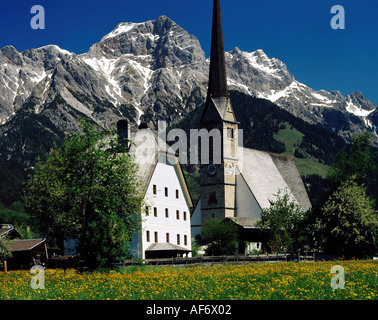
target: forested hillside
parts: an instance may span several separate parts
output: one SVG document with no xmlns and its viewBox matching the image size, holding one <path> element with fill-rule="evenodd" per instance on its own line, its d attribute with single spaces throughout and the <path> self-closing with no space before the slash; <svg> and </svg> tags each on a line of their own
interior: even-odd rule
<svg viewBox="0 0 378 320">
<path fill-rule="evenodd" d="M 313 205 L 320 205 L 324 200 L 329 190 L 329 186 L 326 177 L 330 167 L 339 152 L 344 148 L 350 148 L 341 137 L 321 127 L 309 124 L 286 111 L 267 100 L 255 98 L 236 91 L 231 91 L 231 99 L 237 118 L 240 123 L 239 128 L 243 129 L 244 147 L 282 154 L 295 157 L 298 168 L 304 181 Z M 17 221 L 19 214 L 22 210 L 21 196 L 24 183 L 30 170 L 5 159 L 0 159 L 1 168 L 0 175 L 0 222 L 12 223 L 12 219 Z M 199 121 L 203 110 L 204 103 L 189 114 L 173 128 L 183 128 L 189 136 L 189 129 L 199 129 Z M 194 202 L 199 199 L 199 177 L 198 166 L 186 164 L 187 180 Z M 365 182 L 369 195 L 378 198 L 378 191 L 376 187 L 378 174 L 376 172 L 367 178 Z M 61 141 L 62 137 L 55 137 L 55 139 L 41 139 L 41 145 L 36 147 L 41 158 L 49 149 L 53 142 Z M 30 136 L 41 135 L 39 125 L 31 126 L 26 122 L 18 126 L 26 126 Z M 28 159 L 33 165 L 36 159 Z M 8 218 L 4 222 L 5 214 Z"/>
<path fill-rule="evenodd" d="M 339 152 L 344 148 L 348 148 L 346 142 L 339 136 L 319 126 L 312 125 L 294 116 L 268 100 L 255 98 L 236 91 L 231 91 L 232 104 L 237 118 L 240 123 L 239 128 L 243 129 L 244 147 L 270 152 L 294 156 L 299 170 L 304 181 L 313 205 L 320 205 L 329 191 L 329 186 L 326 178 L 330 167 Z M 204 103 L 174 127 L 184 129 L 189 136 L 189 129 L 199 128 L 199 121 L 204 107 Z M 186 167 L 188 180 L 194 200 L 199 199 L 198 184 L 199 177 L 198 166 L 188 165 Z M 376 173 L 367 179 L 368 193 L 377 199 L 377 191 L 374 183 L 377 179 Z"/>
</svg>

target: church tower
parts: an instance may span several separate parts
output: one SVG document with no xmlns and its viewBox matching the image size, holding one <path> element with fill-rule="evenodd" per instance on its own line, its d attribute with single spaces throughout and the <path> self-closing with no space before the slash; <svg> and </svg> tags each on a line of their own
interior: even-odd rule
<svg viewBox="0 0 378 320">
<path fill-rule="evenodd" d="M 223 219 L 227 217 L 234 217 L 236 214 L 236 203 L 235 199 L 236 187 L 235 173 L 238 160 L 238 125 L 231 102 L 227 86 L 227 80 L 224 49 L 223 35 L 221 15 L 220 0 L 214 0 L 211 50 L 208 92 L 204 110 L 200 122 L 200 128 L 208 130 L 209 133 L 214 129 L 220 133 L 220 139 L 210 139 L 209 152 L 209 163 L 201 162 L 200 171 L 201 218 L 202 227 L 208 219 Z M 218 149 L 220 152 L 221 157 L 213 157 Z M 201 146 L 203 149 L 204 145 L 201 140 Z"/>
</svg>

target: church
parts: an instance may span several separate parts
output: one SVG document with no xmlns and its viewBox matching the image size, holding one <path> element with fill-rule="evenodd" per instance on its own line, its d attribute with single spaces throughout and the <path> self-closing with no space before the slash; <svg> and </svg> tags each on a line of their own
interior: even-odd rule
<svg viewBox="0 0 378 320">
<path fill-rule="evenodd" d="M 261 211 L 270 206 L 270 201 L 275 200 L 275 195 L 280 191 L 288 193 L 291 200 L 296 202 L 305 210 L 310 208 L 311 204 L 303 182 L 296 166 L 294 158 L 246 148 L 240 145 L 242 130 L 239 130 L 238 124 L 231 102 L 227 84 L 220 0 L 214 0 L 210 64 L 208 91 L 204 110 L 200 122 L 200 128 L 210 131 L 216 129 L 221 132 L 220 161 L 214 161 L 213 153 L 214 145 L 209 147 L 209 163 L 200 162 L 200 198 L 191 216 L 192 237 L 194 238 L 201 233 L 201 229 L 209 219 L 231 220 L 245 233 L 251 235 L 256 228 L 256 223 L 260 218 Z M 255 243 L 260 241 L 252 237 L 248 240 Z"/>
<path fill-rule="evenodd" d="M 178 154 L 166 142 L 161 135 L 148 127 L 146 123 L 141 123 L 137 131 L 132 134 L 127 120 L 120 120 L 117 124 L 117 132 L 122 141 L 129 144 L 127 148 L 130 153 L 134 154 L 145 189 L 144 200 L 145 204 L 141 210 L 141 230 L 135 233 L 127 252 L 134 258 L 144 259 L 169 258 L 180 256 L 191 256 L 193 239 L 200 235 L 202 228 L 209 219 L 232 220 L 238 227 L 245 241 L 256 243 L 261 242 L 256 224 L 263 209 L 268 207 L 279 191 L 287 192 L 292 200 L 298 203 L 306 211 L 311 205 L 304 185 L 293 158 L 243 147 L 242 140 L 243 131 L 239 127 L 230 98 L 227 83 L 220 4 L 220 0 L 214 0 L 212 37 L 208 91 L 205 106 L 200 121 L 200 129 L 208 133 L 216 131 L 217 137 L 208 136 L 207 142 L 201 137 L 201 150 L 208 154 L 208 160 L 200 163 L 200 198 L 194 207 Z M 75 240 L 66 241 L 65 254 L 75 254 Z M 245 248 L 239 244 L 238 253 L 245 253 Z"/>
</svg>

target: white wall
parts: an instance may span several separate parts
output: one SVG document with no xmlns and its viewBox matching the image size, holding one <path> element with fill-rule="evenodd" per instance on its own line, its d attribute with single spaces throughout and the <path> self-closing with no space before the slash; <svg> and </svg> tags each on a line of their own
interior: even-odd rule
<svg viewBox="0 0 378 320">
<path fill-rule="evenodd" d="M 144 209 L 142 212 L 142 252 L 143 260 L 145 257 L 145 251 L 151 244 L 155 243 L 154 233 L 158 232 L 158 243 L 167 243 L 166 234 L 169 233 L 169 242 L 175 245 L 191 250 L 191 238 L 190 211 L 186 202 L 179 179 L 176 173 L 174 166 L 159 162 L 156 167 L 147 190 L 145 199 L 149 207 L 149 214 L 147 217 Z M 156 185 L 157 191 L 156 195 L 153 194 L 153 185 Z M 150 233 L 150 241 L 148 242 L 146 236 L 148 230 Z M 154 207 L 157 207 L 157 217 L 154 216 Z M 165 187 L 168 187 L 168 198 L 165 194 Z M 178 200 L 176 197 L 176 190 L 180 190 Z M 180 244 L 177 243 L 177 235 L 180 234 Z M 167 207 L 169 215 L 166 219 L 165 210 Z M 176 216 L 176 210 L 179 210 L 179 220 Z M 187 239 L 187 243 L 185 246 L 184 239 L 185 234 Z M 184 219 L 184 212 L 186 212 L 186 222 Z"/>
<path fill-rule="evenodd" d="M 261 209 L 254 196 L 245 181 L 241 174 L 236 174 L 236 195 L 237 217 L 261 218 Z"/>
</svg>

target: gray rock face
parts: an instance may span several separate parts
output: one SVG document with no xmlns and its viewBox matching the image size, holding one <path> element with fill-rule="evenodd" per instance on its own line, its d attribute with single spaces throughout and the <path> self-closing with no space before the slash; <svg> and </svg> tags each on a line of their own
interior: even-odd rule
<svg viewBox="0 0 378 320">
<path fill-rule="evenodd" d="M 288 71 L 286 65 L 277 59 L 269 59 L 261 49 L 251 53 L 243 52 L 236 48 L 226 54 L 229 87 L 257 97 L 270 100 L 296 116 L 310 123 L 322 126 L 337 133 L 350 143 L 355 134 L 360 134 L 368 130 L 372 131 L 372 139 L 374 144 L 378 145 L 377 124 L 374 113 L 377 109 L 376 105 L 364 98 L 361 92 L 357 91 L 345 97 L 338 91 L 328 92 L 324 90 L 316 91 L 295 80 L 294 76 Z"/>
<path fill-rule="evenodd" d="M 44 111 L 44 106 L 52 101 L 59 95 L 65 98 L 66 102 L 79 111 L 89 115 L 91 113 L 88 108 L 72 95 L 72 92 L 77 92 L 88 97 L 89 100 L 98 101 L 109 100 L 110 98 L 102 84 L 105 80 L 77 56 L 54 45 L 50 45 L 42 48 L 27 50 L 19 54 L 13 47 L 5 47 L 0 52 L 0 79 L 3 85 L 0 85 L 0 89 L 2 98 L 0 102 L 0 123 L 4 123 L 21 108 L 27 103 L 31 102 L 35 104 L 35 112 L 40 113 Z M 10 50 L 14 52 L 12 55 L 13 60 L 8 58 Z"/>
<path fill-rule="evenodd" d="M 195 88 L 200 87 L 205 95 L 206 72 L 207 65 L 204 53 L 197 39 L 184 30 L 167 17 L 163 16 L 156 20 L 143 23 L 120 23 L 114 31 L 102 38 L 100 42 L 92 46 L 87 54 L 80 55 L 81 59 L 99 73 L 104 75 L 110 84 L 105 88 L 112 97 L 110 101 L 116 105 L 125 104 L 131 104 L 137 109 L 140 116 L 145 115 L 142 120 L 147 121 L 164 119 L 170 123 L 181 117 L 194 109 L 194 104 L 186 105 L 185 101 L 189 98 Z"/>
<path fill-rule="evenodd" d="M 16 125 L 29 118 L 43 127 L 48 122 L 45 128 L 56 135 L 66 134 L 79 129 L 79 119 L 85 115 L 101 126 L 108 128 L 121 118 L 128 118 L 135 127 L 140 120 L 156 126 L 158 120 L 164 120 L 171 124 L 180 120 L 206 99 L 209 63 L 197 39 L 167 17 L 162 16 L 155 20 L 139 23 L 121 23 L 111 32 L 91 47 L 87 54 L 77 55 L 53 45 L 18 52 L 11 45 L 0 49 L 0 150 L 7 157 L 11 157 L 16 144 L 9 146 Z M 249 53 L 236 48 L 226 54 L 227 72 L 229 89 L 238 90 L 250 95 L 270 100 L 305 121 L 323 126 L 337 133 L 349 141 L 354 134 L 372 130 L 374 142 L 378 145 L 377 128 L 377 106 L 363 97 L 362 93 L 358 91 L 345 97 L 338 91 L 316 91 L 297 81 L 282 61 L 269 57 L 261 50 Z"/>
<path fill-rule="evenodd" d="M 260 50 L 250 53 L 240 51 L 237 47 L 233 51 L 226 53 L 226 58 L 229 87 L 250 94 L 257 96 L 274 91 L 281 91 L 290 85 L 294 80 L 294 76 L 288 72 L 286 65 L 277 59 L 269 59 L 264 52 Z"/>
</svg>

